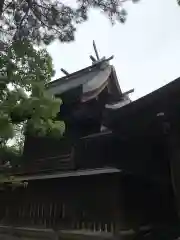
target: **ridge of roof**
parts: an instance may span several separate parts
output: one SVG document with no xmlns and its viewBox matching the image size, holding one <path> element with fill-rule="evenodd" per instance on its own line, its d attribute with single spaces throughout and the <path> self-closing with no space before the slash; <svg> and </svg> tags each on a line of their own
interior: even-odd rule
<svg viewBox="0 0 180 240">
<path fill-rule="evenodd" d="M 102 59 L 99 61 L 98 61 L 91 65 L 85 68 L 81 69 L 66 76 L 62 77 L 50 82 L 46 85 L 47 87 L 47 88 L 52 86 L 56 86 L 60 81 L 68 79 L 66 80 L 68 80 L 72 78 L 74 78 L 78 77 L 78 76 L 90 71 L 93 71 L 91 70 L 95 69 L 101 65 L 102 63 L 110 61 L 112 58 L 113 60 L 113 56 L 110 57 L 106 59 Z"/>
</svg>

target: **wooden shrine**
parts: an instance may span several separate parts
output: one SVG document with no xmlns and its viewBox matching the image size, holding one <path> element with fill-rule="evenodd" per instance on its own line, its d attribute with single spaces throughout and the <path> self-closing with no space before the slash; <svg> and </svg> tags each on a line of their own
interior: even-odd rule
<svg viewBox="0 0 180 240">
<path fill-rule="evenodd" d="M 40 236 L 45 239 L 78 238 L 125 238 L 129 236 L 133 239 L 135 233 L 152 227 L 159 226 L 166 228 L 177 223 L 180 210 L 179 143 L 180 139 L 180 78 L 148 95 L 133 102 L 129 98 L 130 91 L 123 93 L 120 87 L 114 67 L 110 63 L 112 57 L 108 59 L 104 58 L 100 59 L 95 47 L 96 59 L 91 56 L 92 65 L 75 73 L 70 74 L 64 70 L 65 76 L 48 84 L 47 90 L 63 100 L 63 104 L 57 117 L 65 121 L 66 131 L 63 138 L 56 139 L 27 136 L 25 144 L 22 164 L 10 170 L 9 177 L 0 180 L 6 187 L 0 191 L 0 233 L 6 234 L 10 231 L 19 236 Z M 22 187 L 14 188 L 10 187 L 9 183 L 14 181 L 25 183 Z"/>
</svg>

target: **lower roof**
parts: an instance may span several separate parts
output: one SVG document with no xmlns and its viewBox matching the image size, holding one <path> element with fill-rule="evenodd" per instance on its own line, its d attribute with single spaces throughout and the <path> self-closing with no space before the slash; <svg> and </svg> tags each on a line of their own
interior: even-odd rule
<svg viewBox="0 0 180 240">
<path fill-rule="evenodd" d="M 103 174 L 119 173 L 123 170 L 121 170 L 117 168 L 103 167 L 105 168 L 88 169 L 72 171 L 64 172 L 60 171 L 53 173 L 44 174 L 28 175 L 17 176 L 13 176 L 6 178 L 2 178 L 0 179 L 0 183 L 6 183 L 24 181 L 42 180 L 47 179 L 52 179 L 61 178 L 72 177 L 85 176 Z"/>
<path fill-rule="evenodd" d="M 177 119 L 178 121 L 177 115 L 179 114 L 180 98 L 180 78 L 177 79 L 158 89 L 134 101 L 119 108 L 106 108 L 106 115 L 105 113 L 106 118 L 104 120 L 103 125 L 110 129 L 115 130 L 119 129 L 118 135 L 123 132 L 126 134 L 132 132 L 142 130 L 140 131 L 144 131 L 143 126 L 147 127 L 145 125 L 155 119 L 159 114 L 164 115 L 169 119 Z"/>
</svg>

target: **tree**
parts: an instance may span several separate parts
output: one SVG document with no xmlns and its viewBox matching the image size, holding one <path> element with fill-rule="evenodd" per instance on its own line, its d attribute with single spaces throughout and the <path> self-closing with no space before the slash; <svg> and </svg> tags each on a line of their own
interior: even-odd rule
<svg viewBox="0 0 180 240">
<path fill-rule="evenodd" d="M 76 30 L 76 25 L 88 19 L 88 11 L 90 7 L 98 8 L 108 15 L 109 18 L 113 21 L 117 20 L 121 22 L 125 22 L 126 16 L 126 12 L 122 5 L 128 0 L 78 0 L 76 9 L 63 4 L 60 0 L 0 0 L 0 11 L 1 21 L 0 25 L 1 37 L 1 46 L 13 40 L 22 40 L 27 39 L 36 44 L 44 43 L 49 44 L 52 40 L 57 39 L 63 42 L 68 42 L 74 40 L 74 34 Z M 129 0 L 133 2 L 135 2 L 139 0 Z"/>
<path fill-rule="evenodd" d="M 36 50 L 30 42 L 26 40 L 22 41 L 17 40 L 11 44 L 7 51 L 0 52 L 0 77 L 1 75 L 0 84 L 0 147 L 5 146 L 8 140 L 16 137 L 16 144 L 20 139 L 20 143 L 22 143 L 21 138 L 21 131 L 29 132 L 27 134 L 46 135 L 61 136 L 64 130 L 64 124 L 60 121 L 56 121 L 56 116 L 60 109 L 61 101 L 56 99 L 45 91 L 45 85 L 50 81 L 53 74 L 52 59 L 45 50 Z"/>
</svg>

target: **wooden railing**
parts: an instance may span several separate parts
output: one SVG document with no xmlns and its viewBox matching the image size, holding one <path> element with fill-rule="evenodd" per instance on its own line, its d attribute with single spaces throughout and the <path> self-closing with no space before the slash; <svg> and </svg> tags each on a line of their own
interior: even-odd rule
<svg viewBox="0 0 180 240">
<path fill-rule="evenodd" d="M 107 219 L 95 219 L 88 217 L 83 216 L 82 212 L 72 212 L 68 206 L 63 203 L 54 202 L 54 203 L 45 204 L 41 203 L 32 203 L 28 205 L 24 205 L 16 207 L 12 205 L 5 208 L 4 215 L 1 220 L 1 224 L 9 225 L 22 226 L 50 228 L 64 229 L 79 230 L 85 229 L 90 231 L 109 232 L 114 232 L 116 228 L 116 222 L 110 219 L 106 220 Z"/>
<path fill-rule="evenodd" d="M 120 219 L 118 214 L 119 208 L 119 200 L 116 182 L 119 175 L 111 174 L 105 175 L 100 175 L 80 177 L 64 178 L 59 179 L 37 180 L 29 182 L 27 188 L 17 188 L 14 190 L 7 189 L 0 192 L 0 224 L 7 225 L 17 226 L 34 227 L 79 230 L 85 229 L 91 231 L 115 232 L 119 219 Z"/>
</svg>

